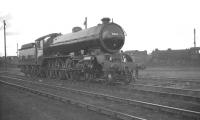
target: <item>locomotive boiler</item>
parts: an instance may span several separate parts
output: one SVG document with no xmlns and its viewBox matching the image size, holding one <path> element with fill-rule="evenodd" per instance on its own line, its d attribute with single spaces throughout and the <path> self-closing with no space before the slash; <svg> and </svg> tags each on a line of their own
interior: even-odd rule
<svg viewBox="0 0 200 120">
<path fill-rule="evenodd" d="M 60 36 L 54 39 L 48 50 L 49 53 L 58 52 L 60 53 L 65 52 L 77 52 L 81 50 L 96 49 L 100 49 L 104 51 L 104 52 L 113 53 L 117 52 L 121 49 L 124 44 L 125 37 L 124 34 L 123 29 L 118 25 L 114 23 L 110 23 L 109 20 L 109 18 L 105 18 L 103 19 L 102 20 L 102 24 L 83 30 L 77 31 L 73 33 Z"/>
<path fill-rule="evenodd" d="M 130 56 L 120 51 L 123 46 L 125 41 L 125 37 L 123 29 L 119 25 L 115 23 L 111 22 L 109 18 L 103 18 L 102 23 L 90 28 L 82 30 L 81 28 L 77 27 L 73 28 L 73 32 L 68 34 L 54 33 L 41 37 L 35 40 L 35 44 L 31 43 L 32 47 L 25 47 L 29 44 L 23 45 L 19 53 L 21 60 L 19 65 L 22 71 L 27 75 L 41 76 L 44 77 L 72 80 L 97 81 L 101 81 L 107 83 L 114 83 L 118 82 L 123 83 L 130 83 L 134 78 L 135 65 L 132 60 Z M 34 49 L 35 52 L 27 53 L 30 49 Z"/>
</svg>

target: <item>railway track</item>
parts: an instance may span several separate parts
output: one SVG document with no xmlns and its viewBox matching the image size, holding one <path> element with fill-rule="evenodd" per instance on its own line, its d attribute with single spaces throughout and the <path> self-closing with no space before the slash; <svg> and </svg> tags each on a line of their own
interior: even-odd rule
<svg viewBox="0 0 200 120">
<path fill-rule="evenodd" d="M 0 80 L 0 83 L 7 85 L 9 85 L 28 92 L 42 96 L 48 97 L 48 98 L 56 100 L 62 102 L 69 104 L 76 105 L 80 107 L 86 108 L 86 109 L 94 111 L 98 113 L 110 116 L 115 119 L 124 120 L 145 120 L 147 119 L 137 117 L 135 116 L 130 115 L 119 112 L 104 108 L 100 107 L 97 107 L 97 106 L 82 102 L 78 101 L 68 98 L 64 97 L 54 94 L 50 93 L 51 92 L 46 92 L 39 90 L 34 89 L 27 87 L 26 87 L 22 85 L 15 84 Z"/>
<path fill-rule="evenodd" d="M 145 91 L 156 92 L 154 93 L 158 92 L 162 94 L 163 92 L 163 94 L 167 93 L 168 95 L 173 94 L 175 94 L 183 96 L 196 97 L 196 98 L 200 97 L 200 90 L 190 89 L 185 89 L 175 88 L 169 87 L 165 87 L 150 85 L 141 84 L 133 83 L 134 84 L 130 84 L 132 85 L 127 87 L 127 86 L 122 87 L 124 86 L 120 87 L 123 89 L 127 89 L 127 88 L 131 90 L 131 89 L 135 90 L 136 89 L 141 91 Z M 24 76 L 20 75 L 10 74 L 6 73 L 4 74 L 10 75 L 16 77 L 23 78 L 21 79 L 25 78 Z M 191 98 L 190 99 L 191 101 Z"/>
<path fill-rule="evenodd" d="M 169 93 L 182 95 L 195 97 L 200 97 L 200 90 L 184 89 L 177 88 L 165 87 L 156 86 L 150 85 L 139 84 L 135 84 L 133 85 L 135 89 L 141 90 L 145 90 L 159 92 L 165 92 Z"/>
<path fill-rule="evenodd" d="M 124 95 L 126 93 L 139 94 L 147 95 L 160 96 L 166 98 L 179 100 L 182 101 L 190 101 L 196 103 L 194 102 L 200 103 L 200 91 L 195 90 L 181 89 L 170 88 L 162 87 L 151 86 L 147 85 L 137 84 L 133 84 L 129 86 L 121 86 L 119 87 L 121 88 L 113 86 L 115 87 L 110 86 L 112 89 L 112 91 L 118 89 L 116 90 L 120 89 L 120 93 L 122 90 Z M 95 87 L 99 88 L 103 86 L 101 85 L 97 85 L 93 84 L 90 86 L 92 86 L 91 90 L 94 90 Z M 26 77 L 22 76 L 14 75 L 16 77 L 24 79 Z M 81 84 L 77 87 L 81 86 L 84 86 L 84 83 L 80 83 Z M 102 88 L 102 90 L 104 89 L 106 88 Z M 63 81 L 66 82 L 68 81 Z M 55 84 L 57 83 L 52 83 Z"/>
<path fill-rule="evenodd" d="M 191 79 L 186 78 L 182 78 L 170 77 L 141 77 L 140 80 L 148 80 L 146 79 L 151 80 L 159 80 L 157 81 L 165 79 L 164 80 L 172 81 L 183 82 L 193 82 L 200 83 L 199 79 L 200 80 L 199 78 L 189 78 Z"/>
<path fill-rule="evenodd" d="M 45 90 L 43 89 L 48 90 L 44 87 L 47 87 L 51 89 L 57 89 L 57 91 L 56 93 L 63 91 L 64 91 L 71 94 L 78 94 L 82 96 L 82 98 L 81 99 L 85 97 L 86 96 L 88 100 L 88 97 L 94 99 L 93 101 L 97 101 L 100 99 L 104 101 L 105 102 L 106 101 L 109 103 L 102 103 L 108 105 L 106 106 L 98 103 L 100 102 L 100 101 L 96 103 L 92 103 L 96 105 L 96 104 L 100 106 L 109 107 L 106 109 L 110 109 L 119 110 L 119 114 L 120 113 L 123 111 L 127 111 L 123 114 L 130 114 L 130 116 L 134 116 L 134 114 L 135 114 L 140 116 L 141 112 L 140 114 L 132 112 L 130 111 L 135 110 L 139 110 L 144 111 L 148 114 L 143 116 L 145 116 L 145 118 L 149 119 L 149 115 L 151 115 L 150 119 L 152 119 L 152 115 L 153 115 L 153 119 L 158 118 L 166 119 L 169 118 L 169 114 L 170 116 L 173 115 L 177 117 L 173 118 L 170 119 L 180 119 L 189 118 L 187 117 L 194 119 L 199 118 L 200 114 L 200 112 L 196 111 L 189 110 L 172 107 L 156 104 L 145 102 L 129 99 L 108 95 L 91 92 L 80 90 L 68 88 L 52 85 L 42 83 L 38 83 L 29 81 L 21 80 L 18 78 L 15 78 L 15 83 L 17 79 L 17 84 L 25 85 L 25 84 L 30 86 L 30 84 L 32 88 L 33 86 L 38 87 L 38 86 L 43 87 L 42 89 Z M 159 114 L 156 114 L 155 111 L 159 112 Z M 149 112 L 153 110 L 155 112 Z M 133 107 L 137 107 L 137 109 L 135 108 Z M 12 78 L 11 78 L 9 79 L 14 79 Z"/>
<path fill-rule="evenodd" d="M 197 90 L 199 85 L 200 87 L 200 79 L 196 78 L 197 79 L 191 78 L 191 79 L 175 78 L 161 78 L 157 77 L 159 78 L 155 77 L 155 78 L 153 77 L 151 78 L 141 78 L 136 82 L 140 84 L 142 84 L 140 83 L 148 85 L 148 84 L 152 85 L 150 84 L 155 84 L 155 82 L 157 86 L 172 86 L 178 84 L 183 84 L 187 85 L 185 86 L 186 88 L 188 84 L 189 85 L 197 86 Z"/>
<path fill-rule="evenodd" d="M 183 96 L 187 96 L 196 97 L 196 98 L 200 97 L 200 90 L 190 89 L 173 88 L 171 87 L 164 87 L 152 85 L 148 85 L 142 84 L 136 82 L 136 83 L 131 84 L 131 86 L 129 86 L 130 91 L 131 89 L 135 90 L 136 89 L 142 91 L 147 91 L 154 92 L 165 93 L 163 94 L 167 93 L 168 95 L 173 94 L 175 94 Z M 4 72 L 3 73 L 3 74 L 12 75 L 12 76 L 14 75 L 16 77 L 24 78 L 24 76 L 20 75 L 11 74 Z M 124 89 L 127 89 L 127 86 L 123 87 L 120 88 Z M 0 74 L 2 74 L 1 72 Z"/>
</svg>

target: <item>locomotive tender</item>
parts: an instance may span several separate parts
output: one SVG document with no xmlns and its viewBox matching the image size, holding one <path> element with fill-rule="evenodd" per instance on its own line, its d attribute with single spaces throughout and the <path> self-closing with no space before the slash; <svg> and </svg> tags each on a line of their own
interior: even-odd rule
<svg viewBox="0 0 200 120">
<path fill-rule="evenodd" d="M 136 66 L 132 60 L 130 56 L 124 53 L 120 52 L 120 50 L 123 46 L 125 41 L 125 37 L 123 29 L 119 25 L 115 23 L 111 22 L 109 18 L 103 18 L 102 23 L 90 28 L 82 30 L 78 27 L 73 28 L 73 32 L 68 34 L 54 33 L 38 38 L 35 43 L 31 43 L 23 45 L 19 51 L 20 60 L 19 65 L 22 71 L 25 75 L 45 77 L 72 80 L 97 81 L 101 81 L 107 83 L 115 83 L 117 82 L 127 84 L 131 82 L 134 78 L 134 73 Z"/>
</svg>

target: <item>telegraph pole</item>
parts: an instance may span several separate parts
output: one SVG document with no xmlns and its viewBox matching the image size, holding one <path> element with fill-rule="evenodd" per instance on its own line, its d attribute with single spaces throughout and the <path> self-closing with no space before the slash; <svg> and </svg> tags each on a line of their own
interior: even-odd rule
<svg viewBox="0 0 200 120">
<path fill-rule="evenodd" d="M 194 47 L 196 47 L 196 31 L 194 27 Z"/>
<path fill-rule="evenodd" d="M 17 52 L 17 58 L 18 56 L 18 52 L 19 54 L 18 49 L 18 42 L 17 44 L 17 50 L 16 54 Z"/>
<path fill-rule="evenodd" d="M 6 24 L 5 20 L 3 20 L 4 30 L 4 42 L 5 56 L 5 67 L 7 71 L 7 61 L 6 48 Z"/>
<path fill-rule="evenodd" d="M 85 17 L 84 26 L 85 24 L 85 29 L 87 29 L 87 17 Z"/>
</svg>

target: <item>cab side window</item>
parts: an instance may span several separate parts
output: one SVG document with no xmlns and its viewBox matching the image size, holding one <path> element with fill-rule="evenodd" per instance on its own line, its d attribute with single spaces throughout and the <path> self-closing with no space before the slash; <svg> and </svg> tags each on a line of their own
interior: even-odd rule
<svg viewBox="0 0 200 120">
<path fill-rule="evenodd" d="M 39 48 L 43 48 L 43 40 L 39 41 L 36 41 L 36 47 Z"/>
<path fill-rule="evenodd" d="M 36 46 L 37 48 L 41 48 L 40 45 L 40 41 L 36 41 Z"/>
</svg>

